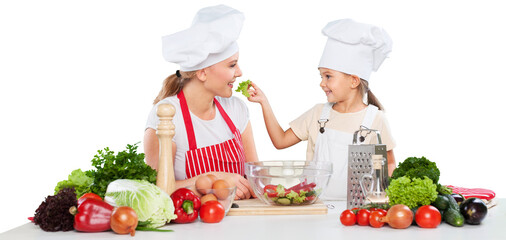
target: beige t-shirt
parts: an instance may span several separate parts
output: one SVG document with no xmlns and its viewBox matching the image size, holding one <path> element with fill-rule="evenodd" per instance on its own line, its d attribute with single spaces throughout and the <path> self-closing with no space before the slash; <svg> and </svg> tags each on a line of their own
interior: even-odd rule
<svg viewBox="0 0 506 240">
<path fill-rule="evenodd" d="M 313 160 L 313 156 L 317 137 L 318 137 L 320 126 L 319 121 L 324 104 L 318 104 L 293 121 L 288 124 L 299 139 L 308 141 L 306 156 L 306 160 Z M 365 116 L 367 108 L 362 109 L 364 110 L 352 113 L 341 113 L 332 109 L 330 110 L 329 120 L 324 127 L 353 134 L 355 131 L 359 130 Z M 371 129 L 379 130 L 380 132 L 382 143 L 386 145 L 388 151 L 393 149 L 396 145 L 391 133 L 386 117 L 383 111 L 378 111 L 371 126 Z M 377 144 L 377 139 L 376 134 L 372 133 L 365 137 L 364 144 Z"/>
</svg>

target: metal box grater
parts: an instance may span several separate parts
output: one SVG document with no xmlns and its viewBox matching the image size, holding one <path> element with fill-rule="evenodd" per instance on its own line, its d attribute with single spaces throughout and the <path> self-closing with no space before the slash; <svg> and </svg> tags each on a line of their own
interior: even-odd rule
<svg viewBox="0 0 506 240">
<path fill-rule="evenodd" d="M 362 206 L 366 199 L 365 195 L 362 191 L 359 181 L 364 173 L 372 173 L 372 155 L 382 155 L 385 159 L 387 158 L 386 145 L 382 144 L 381 137 L 379 131 L 362 127 L 354 133 L 352 144 L 349 147 L 348 161 L 347 198 L 347 209 L 349 209 Z M 367 135 L 374 131 L 378 139 L 378 144 L 363 144 L 357 143 L 357 138 L 358 134 L 363 132 Z M 364 181 L 364 185 L 367 189 L 370 185 L 371 180 L 366 178 Z M 383 175 L 388 177 L 388 163 L 384 170 Z M 366 137 L 361 135 L 360 139 L 362 143 Z M 384 184 L 388 187 L 388 182 Z"/>
</svg>

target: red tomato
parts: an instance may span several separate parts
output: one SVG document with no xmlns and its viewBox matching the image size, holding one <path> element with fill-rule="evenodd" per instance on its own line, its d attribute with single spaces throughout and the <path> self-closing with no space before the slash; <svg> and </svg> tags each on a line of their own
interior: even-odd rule
<svg viewBox="0 0 506 240">
<path fill-rule="evenodd" d="M 355 225 L 356 221 L 356 216 L 353 212 L 352 210 L 345 210 L 341 213 L 340 218 L 340 220 L 342 224 L 346 226 L 350 226 Z"/>
<path fill-rule="evenodd" d="M 85 199 L 90 198 L 91 198 L 95 199 L 100 200 L 102 201 L 103 199 L 98 195 L 94 193 L 85 193 L 87 194 L 83 194 L 78 200 L 78 207 Z"/>
<path fill-rule="evenodd" d="M 211 200 L 213 201 L 208 201 L 200 207 L 199 213 L 201 220 L 206 223 L 217 223 L 221 221 L 224 218 L 225 214 L 225 210 L 223 206 L 217 201 Z"/>
<path fill-rule="evenodd" d="M 441 215 L 439 211 L 436 207 L 430 205 L 426 205 L 418 208 L 415 215 L 415 220 L 418 226 L 422 227 L 423 228 L 436 228 L 441 222 Z"/>
<path fill-rule="evenodd" d="M 385 223 L 379 221 L 380 218 L 386 216 L 386 213 L 381 212 L 383 211 L 376 210 L 371 212 L 369 218 L 369 225 L 371 225 L 373 227 L 378 228 L 382 227 Z"/>
<path fill-rule="evenodd" d="M 386 217 L 387 211 L 388 210 L 383 209 L 378 209 L 376 210 L 382 212 Z"/>
<path fill-rule="evenodd" d="M 352 208 L 351 210 L 354 214 L 358 214 L 356 213 L 361 209 L 357 207 L 354 208 Z"/>
<path fill-rule="evenodd" d="M 360 209 L 357 214 L 357 223 L 361 226 L 367 226 L 369 225 L 369 221 L 370 211 L 366 209 Z"/>
</svg>

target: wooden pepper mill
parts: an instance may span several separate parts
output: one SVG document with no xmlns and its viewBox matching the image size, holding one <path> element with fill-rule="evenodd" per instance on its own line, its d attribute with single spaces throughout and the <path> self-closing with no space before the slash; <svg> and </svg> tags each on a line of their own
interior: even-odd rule
<svg viewBox="0 0 506 240">
<path fill-rule="evenodd" d="M 158 167 L 157 180 L 156 185 L 159 187 L 169 195 L 176 190 L 175 178 L 174 173 L 174 168 L 172 156 L 172 139 L 175 134 L 175 127 L 172 121 L 175 114 L 175 109 L 173 105 L 169 104 L 160 104 L 157 109 L 157 114 L 160 120 L 156 133 L 158 137 L 159 143 L 159 154 Z"/>
</svg>

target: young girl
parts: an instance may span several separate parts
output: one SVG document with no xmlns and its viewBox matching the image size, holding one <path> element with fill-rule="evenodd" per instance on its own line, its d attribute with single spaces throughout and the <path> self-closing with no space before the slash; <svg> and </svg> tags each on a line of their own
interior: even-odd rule
<svg viewBox="0 0 506 240">
<path fill-rule="evenodd" d="M 326 95 L 328 102 L 324 104 L 318 104 L 290 123 L 290 128 L 285 131 L 280 127 L 265 95 L 254 82 L 249 90 L 251 97 L 247 99 L 252 102 L 257 102 L 261 104 L 266 127 L 272 142 L 277 149 L 284 149 L 304 140 L 308 141 L 306 159 L 318 161 L 333 161 L 333 173 L 326 191 L 324 198 L 329 199 L 346 199 L 347 179 L 348 145 L 352 143 L 352 134 L 362 126 L 380 131 L 382 141 L 387 147 L 388 168 L 390 176 L 395 166 L 395 161 L 393 151 L 395 145 L 381 105 L 369 88 L 370 73 L 378 69 L 391 50 L 392 41 L 385 31 L 375 26 L 356 22 L 350 19 L 345 19 L 329 22 L 322 31 L 328 38 L 318 69 L 321 76 L 320 86 Z M 365 139 L 364 143 L 376 143 L 376 134 L 370 134 Z M 367 105 L 363 100 L 367 95 Z"/>
</svg>

